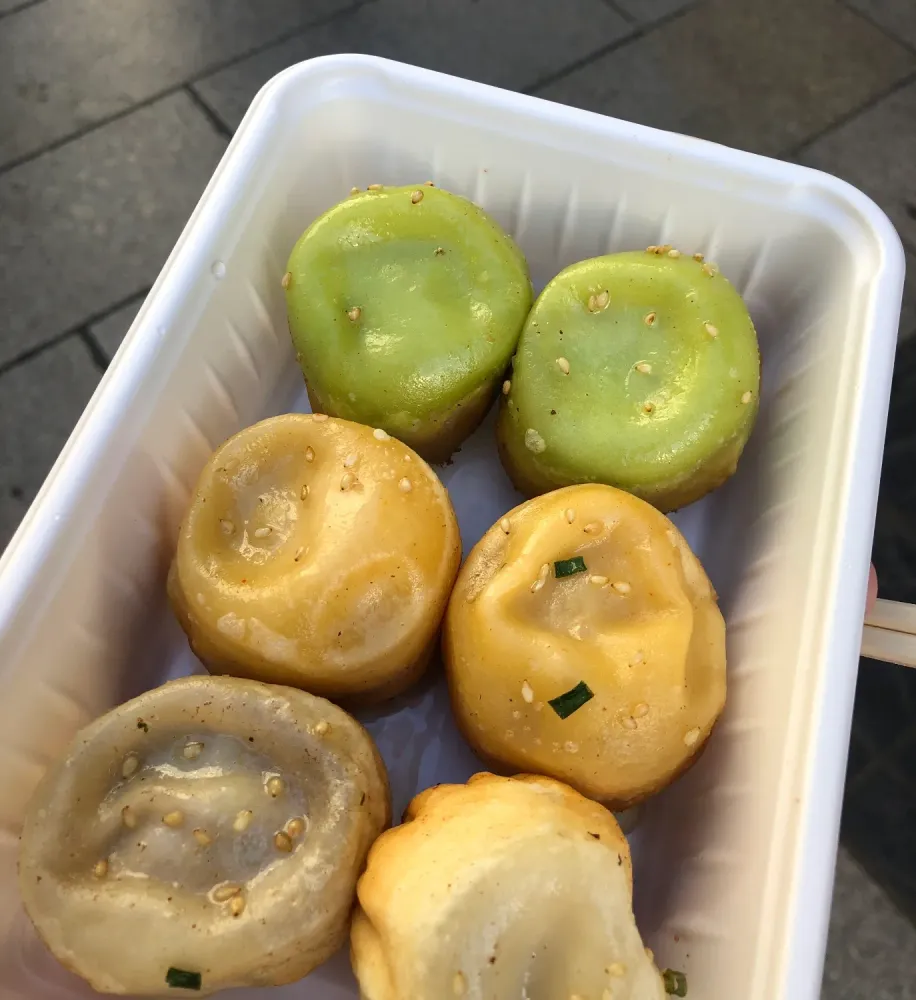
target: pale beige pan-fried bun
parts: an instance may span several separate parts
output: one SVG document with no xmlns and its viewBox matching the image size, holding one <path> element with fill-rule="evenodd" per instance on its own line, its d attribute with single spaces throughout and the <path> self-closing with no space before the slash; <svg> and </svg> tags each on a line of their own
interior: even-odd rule
<svg viewBox="0 0 916 1000">
<path fill-rule="evenodd" d="M 726 689 L 725 624 L 706 573 L 673 522 L 644 501 L 610 486 L 591 484 L 557 490 L 522 504 L 491 528 L 471 551 L 453 591 L 443 630 L 443 645 L 454 712 L 463 732 L 477 751 L 501 769 L 548 774 L 617 809 L 629 807 L 663 788 L 696 759 L 724 706 Z M 583 684 L 593 696 L 564 719 L 548 703 Z M 561 575 L 579 557 L 585 570 Z"/>
<path fill-rule="evenodd" d="M 369 734 L 334 704 L 297 690 L 238 679 L 197 676 L 173 681 L 109 712 L 76 735 L 66 757 L 48 770 L 30 804 L 22 833 L 19 872 L 22 899 L 35 927 L 57 959 L 100 992 L 135 995 L 185 994 L 166 983 L 170 968 L 199 977 L 200 995 L 229 987 L 283 984 L 299 979 L 333 954 L 346 938 L 357 880 L 370 845 L 391 820 L 386 772 Z"/>
<path fill-rule="evenodd" d="M 661 978 L 641 940 L 632 911 L 632 877 L 628 845 L 611 813 L 561 783 L 535 775 L 506 778 L 480 773 L 463 785 L 441 785 L 421 793 L 411 803 L 404 824 L 383 834 L 371 849 L 366 872 L 358 882 L 358 905 L 351 931 L 351 957 L 363 1000 L 443 1000 L 459 996 L 471 1000 L 512 1000 L 525 996 L 567 1000 L 574 997 L 608 1000 L 660 1000 L 666 995 Z"/>
<path fill-rule="evenodd" d="M 169 583 L 171 602 L 194 651 L 210 671 L 292 685 L 335 700 L 377 701 L 397 694 L 419 678 L 428 663 L 460 561 L 460 534 L 449 496 L 435 473 L 413 450 L 381 430 L 321 415 L 285 414 L 246 428 L 219 448 L 205 466 L 181 529 Z"/>
</svg>

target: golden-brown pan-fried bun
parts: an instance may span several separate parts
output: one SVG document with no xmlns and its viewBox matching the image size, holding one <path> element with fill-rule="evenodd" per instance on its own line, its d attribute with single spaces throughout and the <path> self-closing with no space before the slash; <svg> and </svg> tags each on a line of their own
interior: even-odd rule
<svg viewBox="0 0 916 1000">
<path fill-rule="evenodd" d="M 643 800 L 672 781 L 698 755 L 725 703 L 725 624 L 706 574 L 673 522 L 644 501 L 607 485 L 580 485 L 555 491 L 518 506 L 488 531 L 470 553 L 453 591 L 442 636 L 454 711 L 467 738 L 483 756 L 502 768 L 548 774 L 570 784 L 583 793 L 619 809 Z"/>
<path fill-rule="evenodd" d="M 440 785 L 420 794 L 411 803 L 404 824 L 383 834 L 370 851 L 367 869 L 358 884 L 358 904 L 351 931 L 351 957 L 363 1000 L 443 1000 L 459 996 L 471 1000 L 569 1000 L 576 997 L 603 1000 L 659 1000 L 665 996 L 662 979 L 642 943 L 633 915 L 630 858 L 627 843 L 611 813 L 553 779 L 531 776 L 505 778 L 479 773 L 465 785 Z"/>
<path fill-rule="evenodd" d="M 221 446 L 207 463 L 182 526 L 169 584 L 171 602 L 196 654 L 211 671 L 300 687 L 327 698 L 372 701 L 395 695 L 416 680 L 427 665 L 460 561 L 460 535 L 448 494 L 431 468 L 412 450 L 383 431 L 317 414 L 286 414 L 249 427 Z"/>
<path fill-rule="evenodd" d="M 171 682 L 107 713 L 76 736 L 65 758 L 48 771 L 28 808 L 20 849 L 20 888 L 27 912 L 55 957 L 102 993 L 160 996 L 187 988 L 207 994 L 229 987 L 281 984 L 297 980 L 328 958 L 346 938 L 356 882 L 371 843 L 391 819 L 386 773 L 370 737 L 355 720 L 333 704 L 300 691 L 246 680 L 197 676 Z"/>
</svg>

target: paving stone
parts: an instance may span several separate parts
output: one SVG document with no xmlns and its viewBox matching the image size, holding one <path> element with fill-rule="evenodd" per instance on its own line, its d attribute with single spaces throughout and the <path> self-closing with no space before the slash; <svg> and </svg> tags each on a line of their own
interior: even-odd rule
<svg viewBox="0 0 916 1000">
<path fill-rule="evenodd" d="M 782 155 L 907 77 L 916 67 L 913 54 L 856 14 L 831 0 L 708 0 L 684 14 L 542 89 L 539 95 L 563 103 L 772 155 Z"/>
<path fill-rule="evenodd" d="M 297 62 L 320 55 L 355 51 L 382 56 L 512 89 L 523 89 L 625 36 L 634 27 L 602 0 L 524 0 L 524 17 L 516 0 L 379 0 L 344 18 L 339 18 L 241 62 L 194 85 L 196 90 L 229 126 L 236 127 L 257 90 L 275 74 Z"/>
<path fill-rule="evenodd" d="M 861 868 L 847 850 L 839 850 L 821 1000 L 916 1000 L 916 980 L 911 972 L 916 956 L 916 930 Z"/>
<path fill-rule="evenodd" d="M 113 358 L 145 299 L 145 294 L 141 294 L 123 306 L 97 322 L 90 325 L 90 331 L 109 361 Z"/>
<path fill-rule="evenodd" d="M 916 80 L 820 138 L 802 152 L 801 160 L 810 165 L 842 177 L 869 194 L 889 215 L 903 238 L 916 251 L 916 103 Z"/>
<path fill-rule="evenodd" d="M 895 37 L 905 40 L 911 46 L 916 48 L 916 3 L 912 0 L 847 0 L 850 7 L 868 17 Z"/>
<path fill-rule="evenodd" d="M 179 93 L 152 104 L 0 176 L 0 314 L 0 364 L 104 312 L 152 283 L 198 199 L 226 145 L 188 95 Z"/>
<path fill-rule="evenodd" d="M 41 485 L 92 394 L 100 377 L 83 342 L 76 336 L 72 336 L 0 375 L 0 553 L 4 549 Z"/>
<path fill-rule="evenodd" d="M 5 18 L 0 36 L 0 164 L 27 155 L 88 125 L 126 109 L 180 83 L 351 5 L 354 0 L 272 0 L 267 4 L 241 0 L 50 0 Z"/>
<path fill-rule="evenodd" d="M 643 24 L 651 24 L 664 17 L 669 16 L 692 5 L 696 0 L 613 0 L 614 5 L 626 12 L 629 16 Z"/>
</svg>

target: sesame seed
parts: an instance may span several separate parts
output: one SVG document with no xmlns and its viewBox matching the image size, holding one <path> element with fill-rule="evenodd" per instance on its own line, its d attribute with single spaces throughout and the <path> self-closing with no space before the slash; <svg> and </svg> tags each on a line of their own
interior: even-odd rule
<svg viewBox="0 0 916 1000">
<path fill-rule="evenodd" d="M 196 828 L 192 831 L 195 840 L 202 846 L 207 846 L 212 843 L 212 839 L 206 831 L 200 828 Z"/>
<path fill-rule="evenodd" d="M 575 509 L 570 508 L 565 509 L 565 516 L 567 523 L 571 524 L 575 521 L 576 515 Z"/>
<path fill-rule="evenodd" d="M 360 319 L 361 313 L 361 308 L 358 306 L 352 306 L 347 312 L 347 316 L 351 321 L 355 322 Z"/>
<path fill-rule="evenodd" d="M 633 718 L 629 717 L 625 717 L 622 721 L 622 725 L 628 730 L 632 730 L 637 728 L 637 723 Z"/>
<path fill-rule="evenodd" d="M 622 963 L 616 962 L 610 965 L 606 970 L 608 975 L 614 977 L 621 977 L 625 975 L 626 971 L 626 967 Z"/>
<path fill-rule="evenodd" d="M 346 456 L 343 462 L 344 468 L 352 468 L 356 464 L 358 460 L 358 456 L 352 452 Z"/>
<path fill-rule="evenodd" d="M 162 821 L 165 825 L 171 828 L 177 828 L 184 824 L 184 814 L 179 810 L 173 810 L 163 816 Z"/>
<path fill-rule="evenodd" d="M 627 582 L 623 581 L 615 581 L 612 585 L 613 589 L 617 592 L 624 595 L 630 593 L 631 589 L 631 585 Z"/>
<path fill-rule="evenodd" d="M 521 693 L 524 701 L 529 704 L 533 702 L 534 698 L 534 693 L 532 688 L 528 681 L 524 680 L 521 687 Z"/>
<path fill-rule="evenodd" d="M 709 263 L 704 263 L 702 266 L 703 273 L 710 277 L 714 276 L 716 273 L 716 265 Z"/>
<path fill-rule="evenodd" d="M 373 431 L 373 436 L 376 440 L 383 441 L 388 440 L 390 436 L 386 431 L 381 428 L 375 428 Z"/>
<path fill-rule="evenodd" d="M 130 806 L 126 806 L 121 810 L 121 814 L 123 825 L 129 829 L 137 828 L 138 820 L 136 814 Z"/>
<path fill-rule="evenodd" d="M 288 822 L 286 826 L 286 831 L 291 838 L 294 839 L 301 837 L 305 830 L 305 823 L 303 819 L 298 817 L 295 817 Z"/>
<path fill-rule="evenodd" d="M 356 483 L 356 478 L 353 473 L 347 472 L 341 477 L 340 486 L 341 491 L 348 491 Z"/>
<path fill-rule="evenodd" d="M 545 563 L 541 567 L 537 578 L 531 585 L 529 589 L 533 594 L 541 589 L 542 589 L 549 574 L 549 564 Z"/>
<path fill-rule="evenodd" d="M 603 523 L 598 521 L 593 521 L 585 525 L 583 530 L 589 534 L 595 534 L 600 532 L 603 527 Z"/>
<path fill-rule="evenodd" d="M 741 400 L 742 404 L 746 404 L 750 403 L 753 394 L 749 391 L 745 391 L 741 396 Z"/>
<path fill-rule="evenodd" d="M 657 248 L 656 245 L 651 245 L 646 248 L 646 252 L 652 254 L 654 254 Z"/>
<path fill-rule="evenodd" d="M 415 190 L 411 196 L 411 204 L 418 204 L 423 199 L 424 195 L 423 190 Z"/>
<path fill-rule="evenodd" d="M 542 454 L 546 449 L 546 443 L 542 436 L 533 428 L 528 428 L 525 433 L 524 443 L 527 449 L 536 454 Z"/>
<path fill-rule="evenodd" d="M 672 249 L 668 251 L 668 258 L 678 259 L 681 255 L 680 251 L 676 249 Z"/>
<path fill-rule="evenodd" d="M 290 285 L 292 276 L 290 272 L 286 272 L 283 276 L 281 280 L 281 287 L 284 289 L 288 289 Z"/>
<path fill-rule="evenodd" d="M 591 294 L 587 302 L 587 307 L 590 312 L 594 312 L 597 311 L 597 298 L 595 294 Z"/>
<path fill-rule="evenodd" d="M 101 859 L 94 864 L 92 870 L 93 876 L 100 879 L 105 877 L 108 873 L 109 867 L 109 862 L 105 859 Z"/>
<path fill-rule="evenodd" d="M 315 454 L 313 449 L 310 446 L 306 448 L 305 455 L 305 460 L 310 463 L 314 461 Z"/>
<path fill-rule="evenodd" d="M 570 366 L 568 360 L 564 357 L 560 357 L 556 359 L 556 365 L 564 375 L 568 375 L 570 371 Z"/>
<path fill-rule="evenodd" d="M 125 759 L 122 765 L 122 776 L 126 779 L 131 777 L 139 769 L 139 759 L 134 755 L 128 755 Z"/>
<path fill-rule="evenodd" d="M 294 557 L 294 562 L 298 562 L 300 559 L 304 551 L 304 547 L 300 546 L 296 551 Z"/>
<path fill-rule="evenodd" d="M 275 834 L 273 840 L 274 845 L 277 850 L 286 853 L 292 852 L 293 843 L 290 837 L 285 831 L 280 831 Z"/>
<path fill-rule="evenodd" d="M 607 307 L 610 298 L 608 290 L 604 290 L 596 295 L 596 304 L 599 309 L 603 309 Z"/>
<path fill-rule="evenodd" d="M 702 731 L 698 728 L 691 728 L 684 736 L 684 741 L 685 745 L 690 746 L 696 744 Z"/>
<path fill-rule="evenodd" d="M 368 185 L 367 190 L 374 191 L 381 190 L 383 186 L 380 184 L 377 183 Z"/>
<path fill-rule="evenodd" d="M 184 746 L 182 753 L 184 758 L 190 760 L 198 758 L 204 748 L 204 743 L 197 741 L 190 741 Z"/>
<path fill-rule="evenodd" d="M 608 582 L 608 577 L 603 575 L 599 575 L 589 575 L 589 582 L 594 585 L 599 586 L 605 586 Z"/>
<path fill-rule="evenodd" d="M 270 535 L 272 530 L 270 526 L 264 526 L 266 527 L 261 527 L 255 530 L 254 535 L 255 538 L 265 538 Z"/>
<path fill-rule="evenodd" d="M 353 186 L 355 187 L 351 187 L 350 192 L 351 195 L 357 194 L 360 192 L 360 188 Z"/>
<path fill-rule="evenodd" d="M 504 380 L 502 387 L 502 395 L 508 395 L 511 390 L 511 380 Z"/>
<path fill-rule="evenodd" d="M 271 777 L 266 784 L 266 792 L 273 798 L 280 796 L 285 790 L 285 783 L 280 777 Z"/>
<path fill-rule="evenodd" d="M 672 244 L 665 244 L 665 245 L 657 247 L 656 253 L 660 255 L 669 252 L 672 248 Z"/>
<path fill-rule="evenodd" d="M 645 703 L 637 703 L 632 710 L 632 716 L 635 718 L 641 718 L 646 716 L 649 711 L 649 706 Z"/>
<path fill-rule="evenodd" d="M 315 727 L 315 731 L 317 735 L 325 735 L 329 731 L 330 727 L 329 723 L 325 720 L 320 720 Z"/>
<path fill-rule="evenodd" d="M 435 255 L 439 256 L 444 255 L 445 251 L 443 247 L 439 246 L 441 247 L 437 247 L 435 251 Z"/>
<path fill-rule="evenodd" d="M 500 527 L 504 533 L 509 534 L 511 529 L 511 523 L 509 517 L 503 517 L 499 523 Z"/>
<path fill-rule="evenodd" d="M 241 891 L 241 887 L 233 883 L 227 883 L 214 888 L 211 893 L 213 900 L 217 902 L 225 902 L 238 895 Z"/>
<path fill-rule="evenodd" d="M 717 327 L 711 323 L 708 322 L 704 324 L 704 327 L 709 336 L 715 338 L 719 335 L 719 331 Z"/>
<path fill-rule="evenodd" d="M 655 408 L 655 404 L 650 401 L 648 401 L 643 404 L 643 409 L 645 413 L 650 413 L 654 412 Z"/>
<path fill-rule="evenodd" d="M 640 362 L 635 365 L 635 370 L 641 373 L 646 374 L 651 373 L 652 367 L 650 363 L 646 362 Z"/>
<path fill-rule="evenodd" d="M 424 182 L 424 185 L 429 187 L 433 187 L 435 186 L 433 181 L 432 180 L 428 180 Z"/>
<path fill-rule="evenodd" d="M 232 916 L 237 917 L 241 915 L 245 908 L 245 898 L 240 894 L 233 896 L 229 903 L 229 909 Z"/>
<path fill-rule="evenodd" d="M 306 484 L 301 487 L 300 493 L 300 498 L 303 502 L 308 498 L 310 490 L 309 486 Z"/>
<path fill-rule="evenodd" d="M 703 253 L 693 253 L 693 259 L 701 264 L 705 259 Z"/>
<path fill-rule="evenodd" d="M 412 488 L 412 482 L 407 478 L 405 477 L 399 480 L 398 486 L 399 490 L 403 493 L 407 493 L 411 492 Z"/>
<path fill-rule="evenodd" d="M 234 531 L 234 525 L 231 521 L 224 519 L 220 520 L 220 526 L 223 533 L 227 535 L 231 535 Z"/>
<path fill-rule="evenodd" d="M 457 971 L 454 976 L 452 984 L 453 994 L 457 996 L 463 996 L 466 991 L 466 981 L 465 977 L 461 971 Z"/>
<path fill-rule="evenodd" d="M 236 832 L 244 832 L 250 824 L 253 814 L 252 810 L 246 809 L 238 812 L 233 822 L 233 830 Z"/>
<path fill-rule="evenodd" d="M 578 752 L 579 748 L 578 744 L 572 741 L 566 741 L 564 745 L 565 750 L 570 753 L 574 753 Z"/>
<path fill-rule="evenodd" d="M 657 314 L 654 312 L 649 312 L 644 318 L 644 323 L 648 326 L 653 326 L 656 322 L 657 318 Z"/>
</svg>

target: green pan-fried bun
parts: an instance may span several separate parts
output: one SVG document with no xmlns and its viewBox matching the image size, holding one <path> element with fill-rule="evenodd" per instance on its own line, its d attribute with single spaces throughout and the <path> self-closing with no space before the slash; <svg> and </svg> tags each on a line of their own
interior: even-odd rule
<svg viewBox="0 0 916 1000">
<path fill-rule="evenodd" d="M 509 391 L 503 398 L 498 427 L 501 459 L 516 486 L 530 496 L 568 485 L 595 482 L 616 486 L 644 499 L 664 511 L 676 509 L 702 497 L 733 474 L 758 412 L 760 368 L 756 331 L 741 297 L 715 266 L 666 246 L 622 253 L 582 261 L 564 270 L 548 284 L 532 309 L 519 342 Z"/>
<path fill-rule="evenodd" d="M 385 429 L 434 462 L 446 459 L 481 421 L 501 382 L 532 301 L 531 286 L 524 255 L 496 222 L 470 201 L 433 187 L 377 187 L 355 193 L 313 222 L 293 248 L 284 280 L 291 334 L 314 410 Z"/>
</svg>

